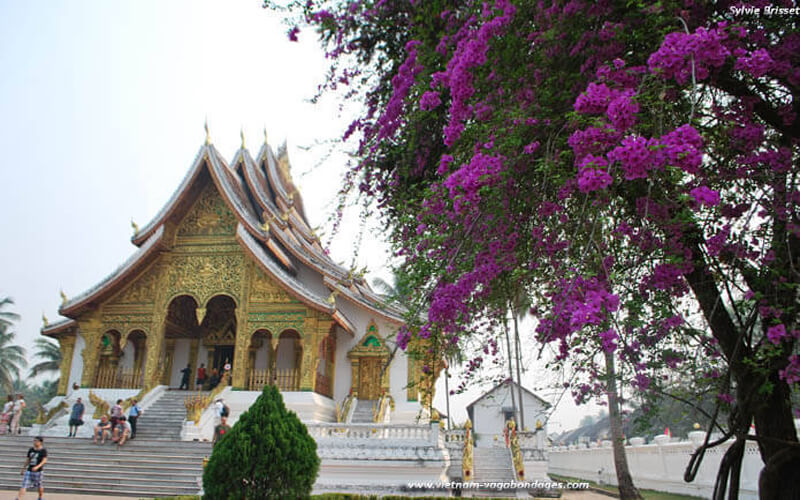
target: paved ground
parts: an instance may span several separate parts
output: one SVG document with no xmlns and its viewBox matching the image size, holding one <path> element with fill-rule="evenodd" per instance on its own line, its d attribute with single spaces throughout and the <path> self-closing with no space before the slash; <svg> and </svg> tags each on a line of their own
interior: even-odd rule
<svg viewBox="0 0 800 500">
<path fill-rule="evenodd" d="M 128 498 L 140 498 L 138 497 L 103 496 L 91 495 L 81 495 L 69 494 L 49 493 L 45 490 L 44 500 L 118 500 Z M 17 491 L 0 491 L 0 500 L 13 500 L 17 498 Z M 24 498 L 25 499 L 33 500 L 38 498 L 38 492 L 27 491 Z"/>
<path fill-rule="evenodd" d="M 49 500 L 118 500 L 126 498 L 140 498 L 138 497 L 103 496 L 89 495 L 80 495 L 68 494 L 48 493 L 45 491 L 44 499 Z M 611 497 L 591 491 L 564 491 L 561 500 L 610 500 Z M 0 491 L 0 500 L 15 500 L 17 491 Z M 37 493 L 28 491 L 25 497 L 27 499 L 37 499 Z"/>
<path fill-rule="evenodd" d="M 573 490 L 565 490 L 562 495 L 561 500 L 612 500 L 612 497 L 588 490 L 579 490 L 581 491 Z"/>
</svg>

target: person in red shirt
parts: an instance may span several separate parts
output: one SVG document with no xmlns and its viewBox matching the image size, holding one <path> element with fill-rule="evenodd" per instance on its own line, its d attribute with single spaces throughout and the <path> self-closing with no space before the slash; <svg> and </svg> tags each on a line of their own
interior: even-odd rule
<svg viewBox="0 0 800 500">
<path fill-rule="evenodd" d="M 200 366 L 197 370 L 197 377 L 196 381 L 197 389 L 200 390 L 202 389 L 205 383 L 206 379 L 206 368 L 202 362 Z"/>
</svg>

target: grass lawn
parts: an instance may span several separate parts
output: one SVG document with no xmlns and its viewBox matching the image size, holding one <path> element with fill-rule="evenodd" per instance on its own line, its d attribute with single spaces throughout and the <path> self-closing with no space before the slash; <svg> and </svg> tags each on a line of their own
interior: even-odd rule
<svg viewBox="0 0 800 500">
<path fill-rule="evenodd" d="M 702 497 L 698 497 L 686 495 L 671 493 L 642 489 L 640 487 L 639 491 L 645 500 L 695 500 L 702 499 Z M 617 487 L 610 485 L 600 485 L 595 482 L 583 479 L 548 474 L 552 479 L 563 482 L 588 482 L 594 489 L 606 491 L 618 497 L 619 493 Z"/>
</svg>

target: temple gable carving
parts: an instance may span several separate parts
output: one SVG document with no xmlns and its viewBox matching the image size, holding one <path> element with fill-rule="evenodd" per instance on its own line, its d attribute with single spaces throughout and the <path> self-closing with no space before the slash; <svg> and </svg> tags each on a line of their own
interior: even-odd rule
<svg viewBox="0 0 800 500">
<path fill-rule="evenodd" d="M 234 236 L 237 222 L 235 217 L 217 191 L 213 183 L 209 182 L 203 189 L 190 210 L 180 223 L 177 234 L 179 237 L 204 236 Z"/>
</svg>

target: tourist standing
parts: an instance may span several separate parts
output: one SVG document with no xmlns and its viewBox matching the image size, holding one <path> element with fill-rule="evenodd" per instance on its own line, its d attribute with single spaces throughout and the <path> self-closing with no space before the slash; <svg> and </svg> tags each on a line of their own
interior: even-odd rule
<svg viewBox="0 0 800 500">
<path fill-rule="evenodd" d="M 136 428 L 138 418 L 142 413 L 142 409 L 140 408 L 136 399 L 133 399 L 131 408 L 129 412 L 128 421 L 131 428 L 131 432 L 130 439 L 134 439 L 136 435 Z"/>
<path fill-rule="evenodd" d="M 23 394 L 17 394 L 17 398 L 15 402 L 12 410 L 13 414 L 11 420 L 11 424 L 10 431 L 12 435 L 21 433 L 20 425 L 20 421 L 22 414 L 23 410 L 26 408 L 26 404 L 23 398 Z"/>
<path fill-rule="evenodd" d="M 23 478 L 21 489 L 19 490 L 18 499 L 22 500 L 25 494 L 27 489 L 35 488 L 38 489 L 39 499 L 42 499 L 44 490 L 43 479 L 43 468 L 47 461 L 47 452 L 43 445 L 43 438 L 39 436 L 34 438 L 33 445 L 28 451 L 25 463 L 22 470 Z"/>
<path fill-rule="evenodd" d="M 69 421 L 69 432 L 68 437 L 74 437 L 77 435 L 78 427 L 84 424 L 83 419 L 85 408 L 80 397 L 78 397 L 75 404 L 73 405 Z"/>
<path fill-rule="evenodd" d="M 215 405 L 215 420 L 218 426 L 221 421 L 221 419 L 224 415 L 223 416 L 225 406 L 223 402 L 222 398 L 220 398 L 216 400 Z"/>
<path fill-rule="evenodd" d="M 7 400 L 2 409 L 2 414 L 0 414 L 0 434 L 5 434 L 9 432 L 10 425 L 10 421 L 13 413 L 14 399 L 13 395 L 8 395 Z"/>
<path fill-rule="evenodd" d="M 209 390 L 213 390 L 219 384 L 220 380 L 219 376 L 218 371 L 215 367 L 212 371 L 211 376 L 209 380 Z"/>
<path fill-rule="evenodd" d="M 202 362 L 197 371 L 197 378 L 196 380 L 197 390 L 202 390 L 206 380 L 206 371 L 205 367 Z"/>
<path fill-rule="evenodd" d="M 215 425 L 214 433 L 212 441 L 212 446 L 215 446 L 216 444 L 231 428 L 227 423 L 226 417 L 220 417 L 220 422 L 216 427 Z"/>
<path fill-rule="evenodd" d="M 110 421 L 112 431 L 116 426 L 117 424 L 123 416 L 123 410 L 122 405 L 123 401 L 122 399 L 118 399 L 115 405 L 111 408 L 110 413 Z"/>
<path fill-rule="evenodd" d="M 179 390 L 184 389 L 189 390 L 189 382 L 191 374 L 191 367 L 188 363 L 185 369 L 181 370 L 182 376 L 181 384 L 180 385 Z"/>
</svg>

